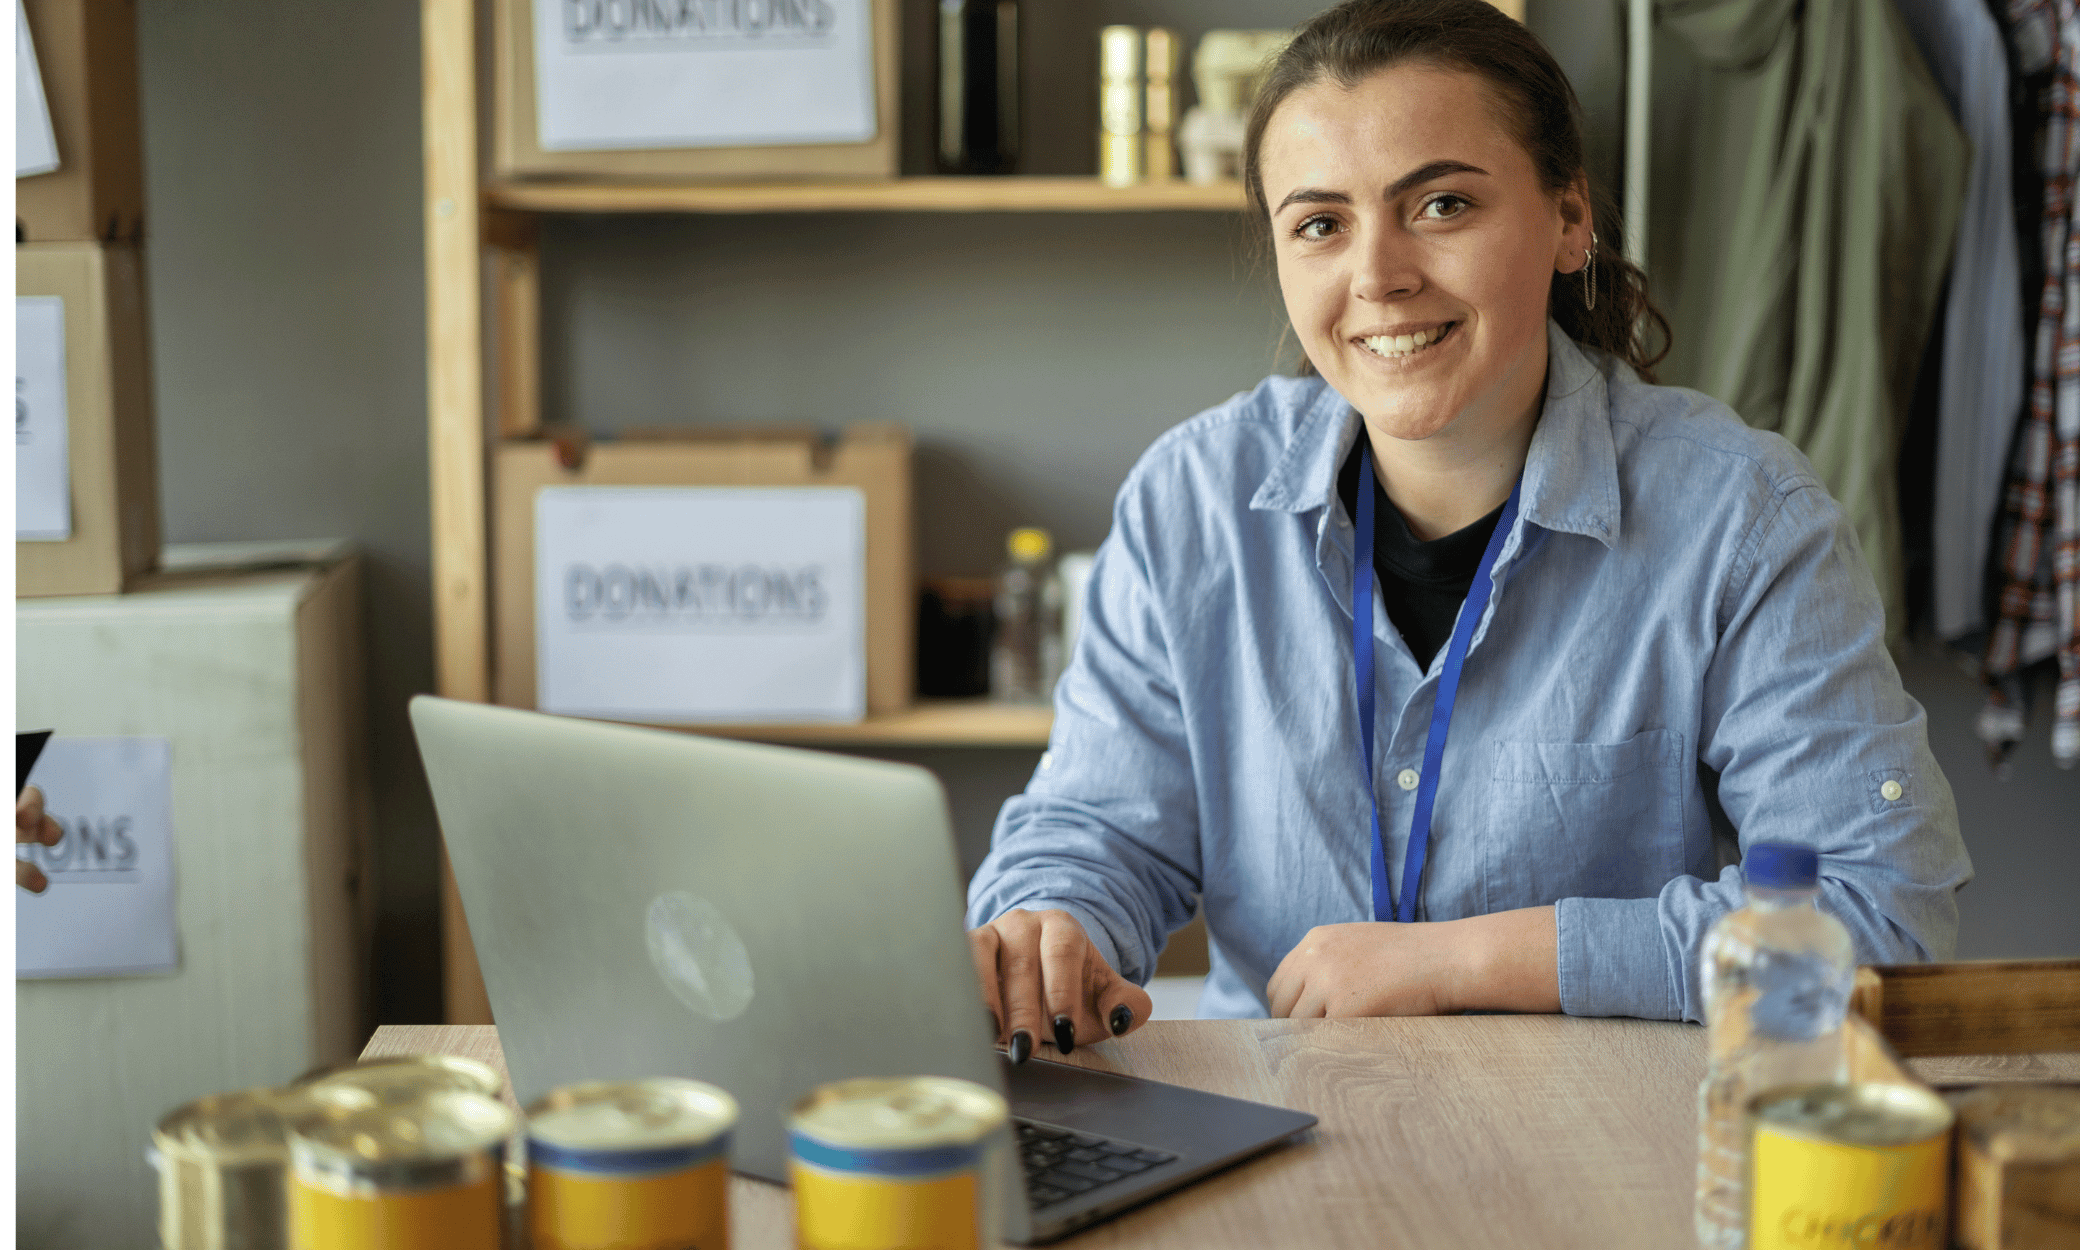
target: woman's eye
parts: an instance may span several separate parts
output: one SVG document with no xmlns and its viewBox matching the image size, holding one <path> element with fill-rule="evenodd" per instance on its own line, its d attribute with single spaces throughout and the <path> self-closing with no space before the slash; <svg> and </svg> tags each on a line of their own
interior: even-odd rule
<svg viewBox="0 0 2080 1250">
<path fill-rule="evenodd" d="M 1303 220 L 1293 231 L 1294 237 L 1316 240 L 1326 238 L 1335 228 L 1336 224 L 1333 218 L 1325 215 L 1320 215 Z"/>
<path fill-rule="evenodd" d="M 1448 220 L 1462 214 L 1470 204 L 1465 198 L 1452 194 L 1444 194 L 1432 198 L 1423 205 L 1422 216 L 1430 220 Z"/>
</svg>

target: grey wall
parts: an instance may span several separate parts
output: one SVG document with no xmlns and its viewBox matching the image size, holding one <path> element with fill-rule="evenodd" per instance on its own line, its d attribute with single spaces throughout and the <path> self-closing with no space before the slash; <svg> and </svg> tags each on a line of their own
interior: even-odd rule
<svg viewBox="0 0 2080 1250">
<path fill-rule="evenodd" d="M 901 418 L 920 430 L 921 566 L 928 572 L 987 572 L 1007 526 L 1037 521 L 1078 547 L 1102 537 L 1110 493 L 1153 434 L 1270 371 L 1280 323 L 1267 275 L 1252 266 L 1237 222 L 1214 214 L 861 216 L 551 220 L 546 238 L 547 403 L 552 413 L 609 430 L 637 423 Z M 431 687 L 416 5 L 411 0 L 140 0 L 154 323 L 168 540 L 348 536 L 368 549 L 380 881 L 376 1006 L 381 1020 L 432 1020 L 438 1011 L 434 827 L 402 715 L 405 697 Z M 2076 777 L 2026 754 L 2007 783 L 1979 783 L 1968 744 L 1947 756 L 1983 875 L 1966 895 L 1970 954 L 2080 952 L 2072 913 L 2035 869 L 2071 831 Z M 1064 172 L 1090 169 L 1092 30 L 1105 21 L 1168 22 L 1185 30 L 1292 22 L 1314 6 L 1281 0 L 1028 3 L 1033 169 Z M 1583 0 L 1533 0 L 1531 16 L 1579 78 L 1599 164 L 1617 151 L 1615 11 Z M 1024 784 L 1033 752 L 905 752 L 946 777 L 970 864 L 1000 798 Z M 1971 696 L 1942 666 L 1909 669 L 1947 736 L 1968 725 Z M 930 5 L 906 0 L 913 26 Z"/>
<path fill-rule="evenodd" d="M 418 5 L 412 0 L 207 0 L 144 0 L 138 5 L 148 201 L 148 257 L 166 541 L 351 537 L 367 552 L 371 723 L 380 909 L 374 1006 L 382 1019 L 438 1019 L 435 825 L 403 717 L 405 699 L 432 686 L 419 132 Z"/>
</svg>

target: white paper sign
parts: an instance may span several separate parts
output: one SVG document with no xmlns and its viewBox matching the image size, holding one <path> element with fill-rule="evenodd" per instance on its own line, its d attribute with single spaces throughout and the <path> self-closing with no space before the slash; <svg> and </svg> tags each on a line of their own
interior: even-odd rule
<svg viewBox="0 0 2080 1250">
<path fill-rule="evenodd" d="M 16 420 L 17 541 L 64 541 L 71 533 L 65 333 L 63 300 L 57 297 L 17 297 Z"/>
<path fill-rule="evenodd" d="M 850 488 L 689 488 L 565 487 L 542 489 L 536 503 L 538 707 L 550 712 L 652 722 L 858 720 L 865 714 L 864 498 Z"/>
<path fill-rule="evenodd" d="M 46 173 L 59 169 L 59 156 L 23 0 L 18 0 L 16 44 L 16 134 L 17 178 Z"/>
<path fill-rule="evenodd" d="M 48 742 L 28 780 L 44 791 L 47 810 L 66 831 L 59 845 L 17 844 L 17 857 L 33 859 L 51 883 L 41 896 L 17 888 L 17 978 L 127 975 L 172 970 L 178 966 L 173 889 L 170 746 L 166 738 L 53 738 Z"/>
<path fill-rule="evenodd" d="M 868 141 L 877 133 L 869 0 L 534 0 L 539 145 L 546 151 L 775 145 Z"/>
</svg>

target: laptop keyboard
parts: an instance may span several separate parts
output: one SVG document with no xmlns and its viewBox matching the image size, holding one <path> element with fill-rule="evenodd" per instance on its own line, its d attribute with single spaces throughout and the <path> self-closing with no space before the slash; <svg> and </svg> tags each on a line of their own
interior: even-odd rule
<svg viewBox="0 0 2080 1250">
<path fill-rule="evenodd" d="M 1176 1160 L 1175 1154 L 1017 1119 L 1016 1130 L 1033 1207 L 1040 1208 L 1083 1195 Z"/>
</svg>

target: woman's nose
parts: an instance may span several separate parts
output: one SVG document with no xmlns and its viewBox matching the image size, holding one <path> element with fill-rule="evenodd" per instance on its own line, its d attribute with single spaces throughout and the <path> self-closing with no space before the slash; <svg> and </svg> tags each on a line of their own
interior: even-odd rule
<svg viewBox="0 0 2080 1250">
<path fill-rule="evenodd" d="M 1358 247 L 1353 250 L 1354 269 L 1351 276 L 1352 293 L 1359 299 L 1371 302 L 1390 302 L 1402 300 L 1418 292 L 1423 284 L 1423 277 L 1410 240 L 1397 231 L 1373 228 L 1362 231 Z"/>
</svg>

